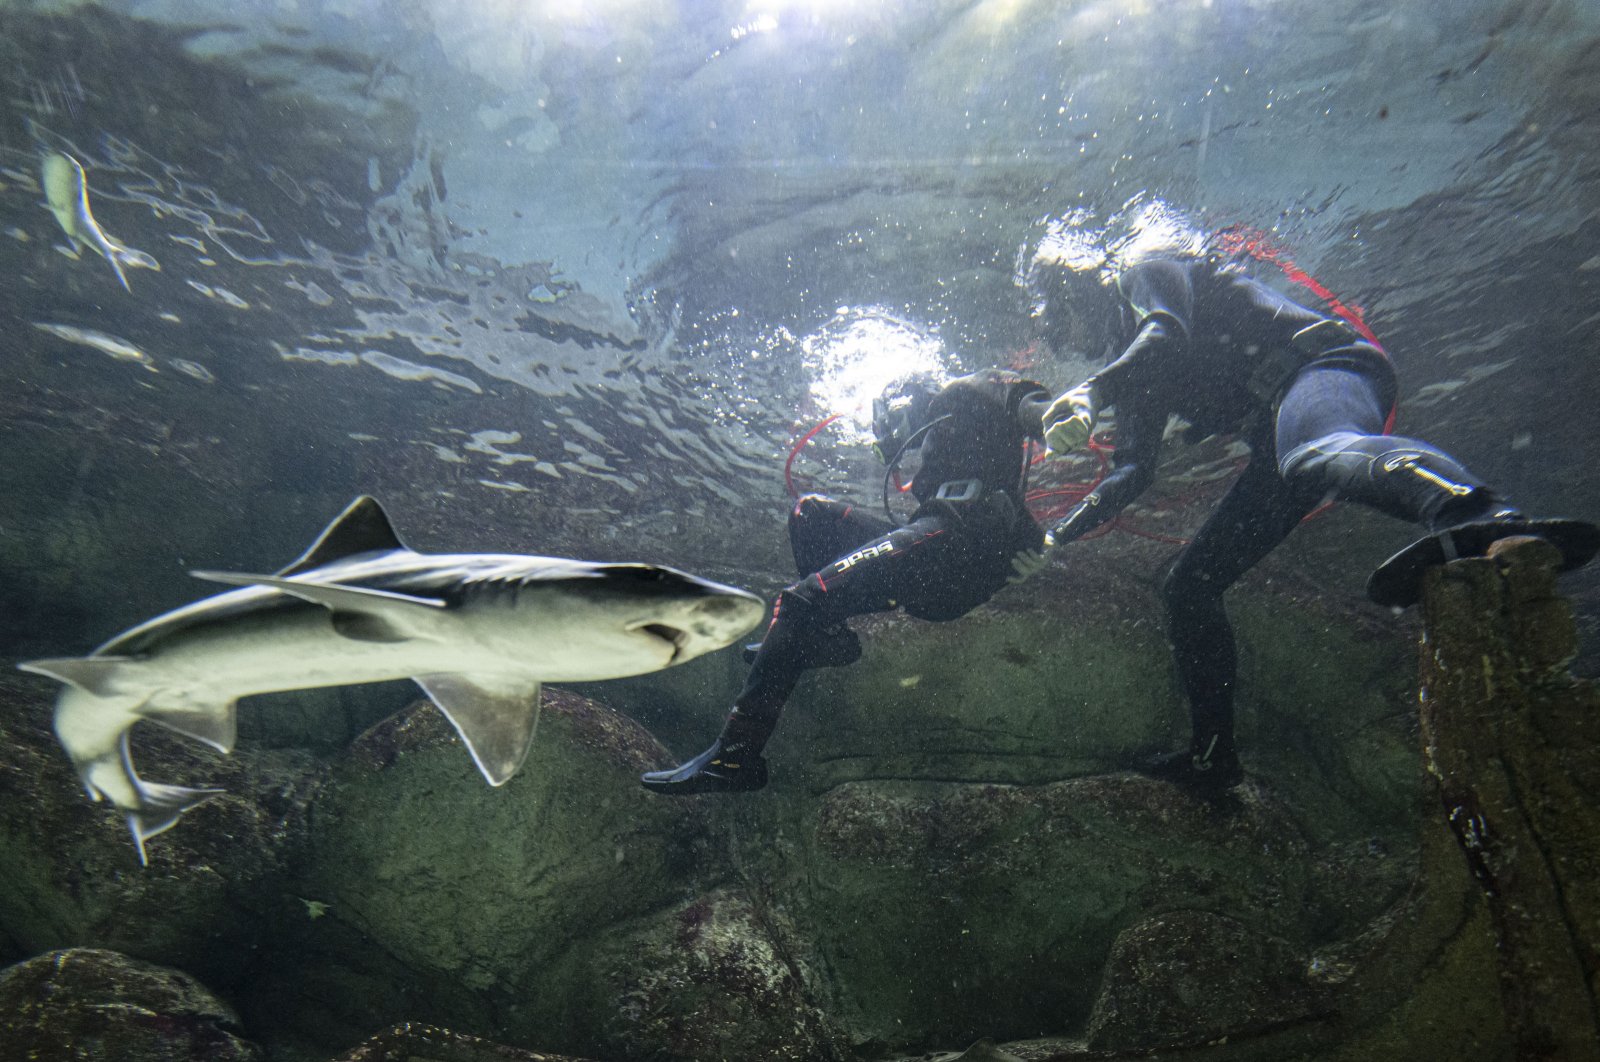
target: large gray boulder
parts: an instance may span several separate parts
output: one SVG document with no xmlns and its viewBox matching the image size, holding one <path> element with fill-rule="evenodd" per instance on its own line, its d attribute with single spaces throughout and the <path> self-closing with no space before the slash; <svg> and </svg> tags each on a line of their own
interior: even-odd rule
<svg viewBox="0 0 1600 1062">
<path fill-rule="evenodd" d="M 813 942 L 770 898 L 738 881 L 714 889 L 655 916 L 603 946 L 589 968 L 604 990 L 609 1013 L 585 1016 L 609 1032 L 603 1053 L 606 1058 L 742 1059 L 751 1062 L 825 1062 L 849 1057 L 848 1038 L 837 1022 L 818 1003 L 824 991 Z"/>
<path fill-rule="evenodd" d="M 182 968 L 223 989 L 244 977 L 272 926 L 294 901 L 282 893 L 283 874 L 303 832 L 305 805 L 317 766 L 307 753 L 295 749 L 243 750 L 229 758 L 151 725 L 134 730 L 134 759 L 144 777 L 196 786 L 219 785 L 225 792 L 186 815 L 179 826 L 147 842 L 149 866 L 143 866 L 121 815 L 108 805 L 89 801 L 50 729 L 53 687 L 41 680 L 0 676 L 0 886 L 0 931 L 22 955 L 77 946 L 108 948 L 149 961 Z"/>
<path fill-rule="evenodd" d="M 787 867 L 790 902 L 829 975 L 829 1009 L 857 1038 L 911 1046 L 906 1029 L 932 1043 L 962 1044 L 984 1037 L 1011 1039 L 1086 1026 L 1098 997 L 1130 967 L 1114 958 L 1124 928 L 1154 916 L 1224 918 L 1245 938 L 1280 940 L 1297 954 L 1358 933 L 1404 894 L 1415 868 L 1412 860 L 1365 848 L 1335 852 L 1312 843 L 1287 806 L 1264 787 L 1246 786 L 1221 808 L 1198 801 L 1170 785 L 1134 775 L 1111 774 L 1031 786 L 878 781 L 850 783 L 830 791 L 795 827 L 801 842 Z M 1117 1046 L 1131 1046 L 1160 1030 L 1135 1026 Z"/>
<path fill-rule="evenodd" d="M 1237 919 L 1211 912 L 1180 909 L 1140 921 L 1117 934 L 1103 974 L 1103 986 L 1088 1024 L 1087 1043 L 1091 1049 L 1114 1051 L 1172 1045 L 1195 1045 L 1243 1033 L 1255 1033 L 1317 1016 L 1329 1006 L 1317 980 L 1325 967 L 1283 939 L 1255 931 Z"/>
<path fill-rule="evenodd" d="M 334 766 L 312 809 L 306 858 L 291 887 L 305 905 L 305 915 L 288 923 L 270 974 L 250 1006 L 329 1046 L 349 1043 L 392 1021 L 426 1021 L 506 1043 L 609 1057 L 700 1057 L 704 1045 L 723 1042 L 749 1059 L 823 1057 L 784 1049 L 795 1029 L 810 1026 L 802 1042 L 825 1044 L 827 1025 L 806 1001 L 809 977 L 789 959 L 795 949 L 749 901 L 719 889 L 731 866 L 715 843 L 705 800 L 665 800 L 641 790 L 636 775 L 669 758 L 649 734 L 626 716 L 570 692 L 548 689 L 537 742 L 523 770 L 503 788 L 487 787 L 446 721 L 425 701 L 368 731 Z"/>
<path fill-rule="evenodd" d="M 260 1062 L 260 1048 L 242 1037 L 236 1012 L 185 972 L 138 961 L 109 950 L 78 948 L 51 952 L 0 971 L 0 1057 L 37 1062 L 80 1062 L 84 1060 L 114 1060 L 118 1062 Z"/>
<path fill-rule="evenodd" d="M 575 1057 L 522 1050 L 447 1029 L 416 1022 L 404 1022 L 384 1030 L 338 1058 L 333 1062 L 593 1062 Z"/>
</svg>

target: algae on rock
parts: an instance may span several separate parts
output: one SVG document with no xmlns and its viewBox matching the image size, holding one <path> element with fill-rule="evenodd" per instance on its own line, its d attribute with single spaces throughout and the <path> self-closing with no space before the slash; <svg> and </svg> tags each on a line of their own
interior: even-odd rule
<svg viewBox="0 0 1600 1062">
<path fill-rule="evenodd" d="M 1426 635 L 1421 655 L 1423 732 L 1429 767 L 1438 780 L 1446 818 L 1487 901 L 1494 933 L 1502 1001 L 1518 1058 L 1600 1059 L 1600 767 L 1600 688 L 1575 680 L 1566 670 L 1579 649 L 1571 604 L 1556 594 L 1555 578 L 1561 555 L 1549 542 L 1517 538 L 1498 542 L 1487 558 L 1459 561 L 1429 573 L 1423 586 Z"/>
<path fill-rule="evenodd" d="M 227 758 L 154 726 L 134 730 L 136 755 L 151 776 L 222 786 L 227 791 L 191 812 L 182 829 L 168 832 L 148 843 L 149 865 L 142 867 L 122 816 L 107 805 L 88 801 L 50 727 L 50 699 L 41 684 L 21 677 L 0 677 L 0 857 L 0 930 L 26 955 L 70 947 L 108 948 L 146 961 L 179 967 L 222 989 L 246 979 L 283 906 L 282 885 L 302 833 L 314 762 L 303 752 L 287 749 Z"/>
<path fill-rule="evenodd" d="M 80 948 L 49 952 L 0 972 L 0 1051 L 6 1059 L 28 1059 L 37 1062 L 72 1062 L 83 1059 L 104 1059 L 119 1062 L 260 1062 L 260 1048 L 242 1037 L 236 1013 L 187 973 L 145 963 L 108 950 Z"/>
</svg>

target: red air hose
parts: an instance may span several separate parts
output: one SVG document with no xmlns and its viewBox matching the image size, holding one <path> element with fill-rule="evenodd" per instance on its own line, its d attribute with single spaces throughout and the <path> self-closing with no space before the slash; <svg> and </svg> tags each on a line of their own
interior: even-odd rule
<svg viewBox="0 0 1600 1062">
<path fill-rule="evenodd" d="M 791 447 L 784 466 L 784 477 L 786 488 L 791 498 L 799 498 L 799 492 L 794 482 L 792 474 L 792 467 L 801 450 L 825 427 L 839 418 L 841 414 L 836 413 L 826 417 L 801 436 Z"/>
<path fill-rule="evenodd" d="M 1264 232 L 1239 224 L 1218 231 L 1214 237 L 1223 253 L 1232 256 L 1247 254 L 1256 260 L 1270 262 L 1278 266 L 1289 280 L 1306 288 L 1323 301 L 1334 314 L 1342 319 L 1380 351 L 1385 349 L 1365 321 L 1361 308 L 1344 303 L 1326 286 L 1295 264 L 1282 246 L 1277 244 Z"/>
</svg>

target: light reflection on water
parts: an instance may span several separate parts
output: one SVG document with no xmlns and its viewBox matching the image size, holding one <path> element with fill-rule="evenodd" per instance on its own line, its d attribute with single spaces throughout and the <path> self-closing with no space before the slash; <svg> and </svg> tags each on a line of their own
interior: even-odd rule
<svg viewBox="0 0 1600 1062">
<path fill-rule="evenodd" d="M 927 373 L 942 381 L 952 375 L 952 360 L 939 337 L 909 321 L 894 317 L 880 307 L 840 307 L 829 322 L 799 341 L 809 376 L 810 393 L 823 415 L 841 415 L 837 422 L 847 443 L 871 441 L 871 403 L 890 382 L 912 373 Z"/>
<path fill-rule="evenodd" d="M 843 417 L 802 456 L 807 465 L 866 437 L 869 398 L 888 380 L 917 368 L 946 374 L 1009 363 L 1055 387 L 1074 383 L 1084 364 L 1029 362 L 1027 306 L 1011 280 L 1017 253 L 1066 237 L 1065 218 L 1085 217 L 1089 252 L 1124 261 L 1236 222 L 1265 232 L 1391 334 L 1421 432 L 1453 418 L 1534 359 L 1552 359 L 1509 295 L 1489 325 L 1474 294 L 1527 280 L 1507 253 L 1571 233 L 1593 199 L 1593 168 L 1567 164 L 1597 110 L 1581 58 L 1600 27 L 1592 4 L 1523 9 L 1491 0 L 1456 6 L 1283 3 L 876 4 L 731 2 L 684 9 L 651 0 L 582 5 L 477 4 L 470 20 L 435 0 L 301 3 L 270 26 L 245 24 L 172 43 L 194 61 L 235 65 L 277 109 L 263 125 L 235 129 L 198 99 L 161 98 L 143 79 L 159 70 L 116 53 L 118 33 L 86 33 L 73 55 L 54 61 L 48 47 L 15 50 L 0 222 L 14 275 L 38 276 L 32 248 L 54 235 L 37 202 L 35 148 L 69 150 L 82 160 L 112 233 L 158 250 L 169 276 L 138 278 L 138 299 L 104 302 L 92 276 L 54 282 L 51 313 L 18 310 L 23 319 L 103 333 L 171 358 L 177 372 L 140 380 L 148 389 L 212 377 L 219 438 L 228 394 L 249 386 L 307 404 L 356 395 L 360 422 L 332 423 L 340 439 L 392 437 L 417 454 L 489 423 L 524 432 L 553 470 L 530 481 L 545 506 L 616 509 L 620 529 L 664 510 L 744 509 L 761 521 L 781 502 L 786 448 L 827 415 Z M 445 459 L 404 473 L 419 489 L 481 494 Z M 203 24 L 208 0 L 119 8 Z M 871 491 L 869 470 L 841 456 L 828 485 Z M 332 125 L 295 106 L 309 94 L 334 110 Z M 116 111 L 106 105 L 134 95 L 162 106 Z M 1544 459 L 1518 471 L 1558 484 Z M 1557 421 L 1584 437 L 1582 408 Z M 1495 454 L 1465 455 L 1492 475 Z"/>
</svg>

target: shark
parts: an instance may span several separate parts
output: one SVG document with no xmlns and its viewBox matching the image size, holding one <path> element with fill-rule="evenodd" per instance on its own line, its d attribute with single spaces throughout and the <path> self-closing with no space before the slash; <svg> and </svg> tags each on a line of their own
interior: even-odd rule
<svg viewBox="0 0 1600 1062">
<path fill-rule="evenodd" d="M 90 799 L 109 802 L 124 815 L 143 865 L 148 865 L 146 843 L 219 791 L 141 780 L 130 757 L 129 735 L 136 722 L 150 721 L 229 754 L 237 738 L 237 700 L 253 694 L 411 678 L 450 721 L 490 786 L 503 786 L 521 767 L 535 736 L 542 683 L 606 680 L 655 672 L 728 646 L 756 626 L 766 613 L 761 597 L 668 567 L 515 554 L 426 554 L 404 546 L 376 498 L 356 497 L 295 562 L 271 575 L 196 570 L 198 578 L 236 587 L 131 627 L 85 657 L 32 660 L 18 667 L 63 682 L 54 710 L 54 730 Z"/>
<path fill-rule="evenodd" d="M 90 207 L 87 180 L 81 164 L 71 156 L 61 152 L 51 152 L 45 156 L 41 168 L 47 206 L 55 217 L 74 249 L 88 246 L 106 258 L 124 289 L 131 292 L 123 266 L 131 266 L 160 270 L 159 263 L 149 254 L 123 245 L 105 233 L 93 216 Z"/>
</svg>

